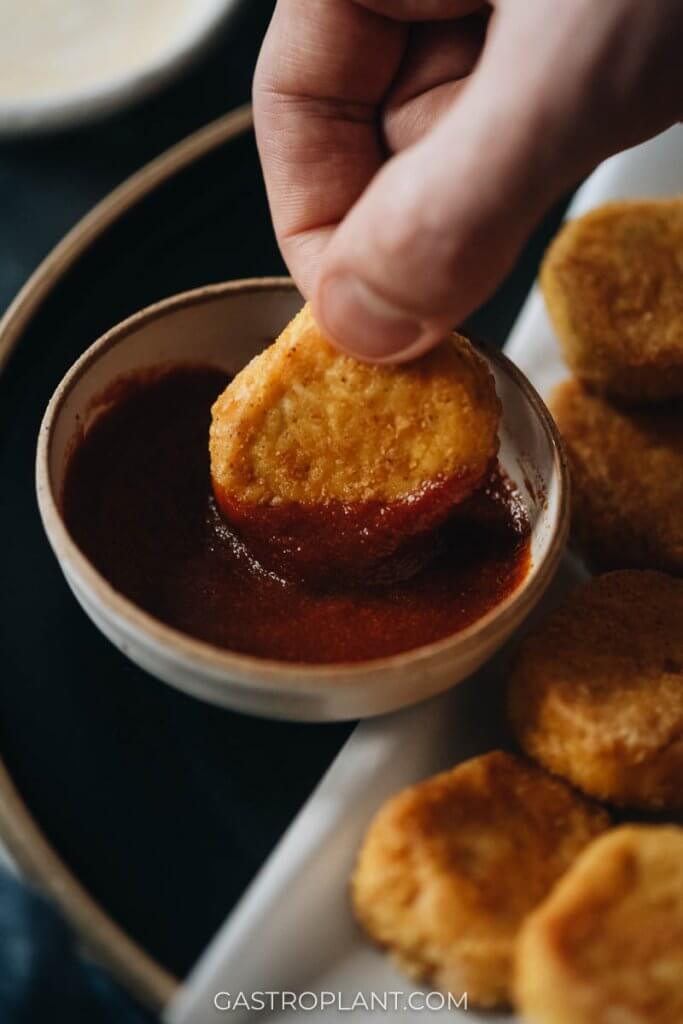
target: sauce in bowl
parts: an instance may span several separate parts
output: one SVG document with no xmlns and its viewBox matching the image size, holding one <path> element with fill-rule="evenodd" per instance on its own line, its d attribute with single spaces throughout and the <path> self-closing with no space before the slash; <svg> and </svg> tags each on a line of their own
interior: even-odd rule
<svg viewBox="0 0 683 1024">
<path fill-rule="evenodd" d="M 484 487 L 460 505 L 432 537 L 433 555 L 421 570 L 408 578 L 396 577 L 366 583 L 329 580 L 316 584 L 286 581 L 257 562 L 217 509 L 211 486 L 207 443 L 211 404 L 230 380 L 224 371 L 198 366 L 180 366 L 120 381 L 108 398 L 108 407 L 72 449 L 61 498 L 65 522 L 75 542 L 112 586 L 147 612 L 172 627 L 221 648 L 272 659 L 311 663 L 355 662 L 400 653 L 449 636 L 474 623 L 512 593 L 524 580 L 530 565 L 530 528 L 522 500 L 497 466 Z"/>
</svg>

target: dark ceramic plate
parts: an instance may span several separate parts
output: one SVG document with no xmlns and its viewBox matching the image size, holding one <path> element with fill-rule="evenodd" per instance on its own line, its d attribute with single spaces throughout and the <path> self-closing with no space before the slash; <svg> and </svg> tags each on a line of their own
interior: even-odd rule
<svg viewBox="0 0 683 1024">
<path fill-rule="evenodd" d="M 104 330 L 136 310 L 170 294 L 225 279 L 277 274 L 284 271 L 272 231 L 248 113 L 237 112 L 172 150 L 113 194 L 67 237 L 31 279 L 0 325 L 0 359 L 8 359 L 0 378 L 0 530 L 2 538 L 0 616 L 0 829 L 19 863 L 51 893 L 96 952 L 128 986 L 157 1008 L 166 1000 L 244 890 L 349 733 L 350 725 L 301 725 L 255 720 L 197 702 L 145 675 L 108 644 L 75 604 L 43 535 L 34 496 L 33 466 L 37 428 L 51 393 L 70 364 Z M 468 326 L 478 335 L 502 342 L 535 273 L 540 252 L 560 217 L 558 209 L 536 236 L 512 278 Z"/>
</svg>

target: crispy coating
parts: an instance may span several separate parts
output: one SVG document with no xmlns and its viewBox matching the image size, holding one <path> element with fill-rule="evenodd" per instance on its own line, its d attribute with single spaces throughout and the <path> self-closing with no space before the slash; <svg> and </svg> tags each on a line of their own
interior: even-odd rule
<svg viewBox="0 0 683 1024">
<path fill-rule="evenodd" d="M 358 919 L 371 938 L 388 949 L 407 974 L 459 996 L 466 990 L 471 1003 L 488 1006 L 509 1004 L 514 944 L 522 919 L 540 902 L 586 844 L 609 825 L 608 815 L 563 784 L 524 760 L 496 750 L 407 789 L 386 803 L 374 820 L 365 839 L 352 881 L 352 898 Z"/>
<path fill-rule="evenodd" d="M 543 262 L 540 279 L 548 310 L 568 363 L 575 374 L 594 388 L 624 400 L 660 400 L 683 396 L 683 198 L 668 200 L 625 201 L 608 204 L 566 224 L 552 243 Z"/>
<path fill-rule="evenodd" d="M 522 929 L 517 951 L 515 993 L 520 1010 L 528 1024 L 679 1024 L 683 1019 L 683 829 L 676 827 L 623 827 L 613 830 L 591 843 L 538 909 L 528 917 Z"/>
<path fill-rule="evenodd" d="M 683 581 L 653 572 L 621 571 L 594 578 L 577 588 L 560 608 L 522 642 L 509 685 L 509 710 L 513 728 L 524 751 L 550 770 L 566 778 L 592 796 L 618 804 L 647 809 L 683 809 Z"/>
<path fill-rule="evenodd" d="M 555 389 L 550 406 L 566 445 L 572 477 L 572 530 L 574 542 L 596 569 L 647 568 L 683 575 L 683 403 L 676 408 L 673 404 L 638 410 L 615 407 L 574 380 L 568 380 Z"/>
<path fill-rule="evenodd" d="M 457 476 L 469 481 L 470 491 L 482 481 L 496 450 L 500 409 L 493 380 L 485 362 L 462 336 L 453 335 L 431 353 L 405 366 L 369 366 L 340 353 L 321 335 L 307 304 L 273 345 L 255 358 L 239 373 L 213 405 L 210 438 L 211 471 L 215 487 L 238 501 L 259 504 L 384 501 L 410 496 L 434 480 Z"/>
</svg>

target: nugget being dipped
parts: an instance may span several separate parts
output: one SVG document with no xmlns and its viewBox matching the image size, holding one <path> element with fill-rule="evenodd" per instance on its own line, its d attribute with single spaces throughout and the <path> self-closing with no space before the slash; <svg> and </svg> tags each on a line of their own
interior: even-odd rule
<svg viewBox="0 0 683 1024">
<path fill-rule="evenodd" d="M 570 368 L 584 383 L 613 397 L 633 401 L 660 400 L 683 396 L 683 199 L 613 202 L 567 223 L 552 243 L 543 262 L 540 279 L 548 310 Z"/>
<path fill-rule="evenodd" d="M 545 896 L 587 843 L 610 825 L 606 813 L 525 760 L 497 751 L 471 760 L 408 789 L 391 799 L 378 813 L 364 841 L 352 881 L 352 897 L 357 918 L 370 936 L 391 952 L 401 968 L 417 979 L 424 980 L 458 996 L 467 991 L 470 1002 L 485 1007 L 510 1003 L 514 947 L 521 921 Z"/>
<path fill-rule="evenodd" d="M 454 334 L 428 355 L 406 366 L 368 366 L 340 353 L 323 337 L 306 305 L 276 342 L 249 363 L 213 404 L 210 444 L 212 482 L 218 506 L 260 561 L 286 576 L 301 578 L 340 575 L 353 577 L 380 574 L 389 559 L 407 574 L 422 560 L 429 533 L 485 480 L 495 458 L 500 408 L 489 368 L 466 339 Z"/>
<path fill-rule="evenodd" d="M 575 590 L 554 614 L 522 643 L 509 687 L 509 709 L 514 730 L 524 751 L 592 796 L 622 805 L 651 810 L 683 810 L 683 582 L 659 573 L 624 571 L 593 578 Z"/>
<path fill-rule="evenodd" d="M 527 1024 L 679 1024 L 683 1019 L 683 829 L 673 827 L 621 827 L 592 842 L 546 900 L 525 922 L 518 944 L 515 993 L 518 1006 Z"/>
</svg>

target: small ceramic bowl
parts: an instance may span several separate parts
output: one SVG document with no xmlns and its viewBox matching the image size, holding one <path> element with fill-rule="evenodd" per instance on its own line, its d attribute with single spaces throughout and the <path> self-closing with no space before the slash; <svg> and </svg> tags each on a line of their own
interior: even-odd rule
<svg viewBox="0 0 683 1024">
<path fill-rule="evenodd" d="M 230 282 L 181 294 L 143 310 L 109 331 L 80 357 L 59 385 L 49 404 L 40 431 L 37 455 L 37 490 L 41 516 L 49 539 L 66 578 L 82 607 L 104 634 L 133 661 L 162 680 L 207 701 L 259 715 L 302 720 L 328 720 L 367 717 L 411 704 L 443 691 L 469 675 L 499 648 L 537 603 L 554 574 L 565 543 L 568 525 L 568 475 L 560 439 L 546 407 L 523 375 L 500 352 L 485 350 L 503 407 L 500 456 L 503 467 L 517 485 L 527 505 L 532 528 L 532 568 L 517 590 L 470 627 L 441 641 L 394 656 L 356 663 L 321 665 L 286 663 L 226 651 L 187 636 L 158 621 L 116 591 L 83 555 L 66 530 L 59 506 L 70 445 L 81 430 L 87 430 L 101 410 L 97 399 L 122 375 L 168 362 L 203 362 L 235 373 L 277 335 L 301 305 L 302 299 L 289 279 L 260 279 Z"/>
</svg>

